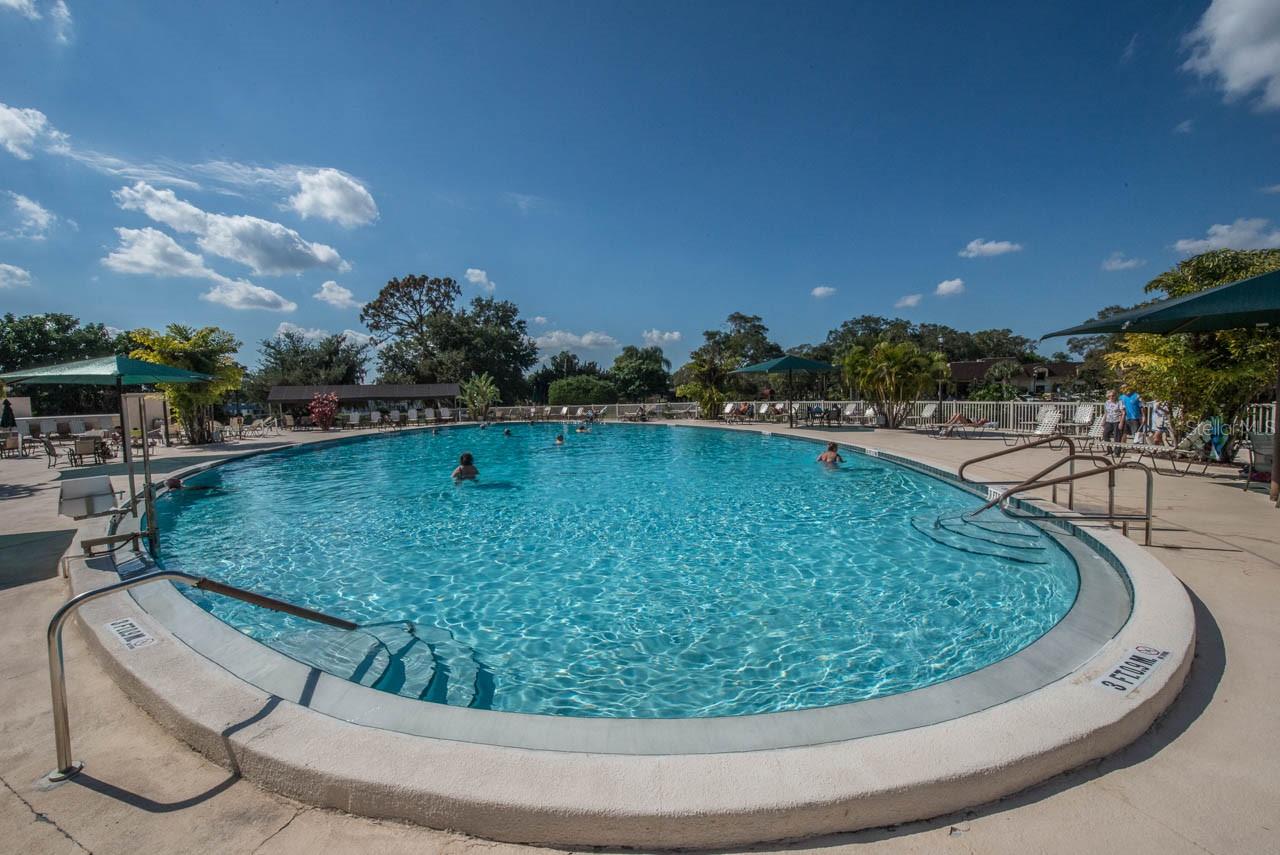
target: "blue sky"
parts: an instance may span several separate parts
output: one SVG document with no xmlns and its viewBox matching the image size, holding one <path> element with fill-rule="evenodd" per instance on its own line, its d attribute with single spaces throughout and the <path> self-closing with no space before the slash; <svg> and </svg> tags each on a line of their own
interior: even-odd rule
<svg viewBox="0 0 1280 855">
<path fill-rule="evenodd" d="M 391 277 L 412 273 L 454 276 L 467 296 L 489 292 L 516 302 L 547 349 L 570 348 L 607 363 L 623 343 L 660 342 L 676 364 L 732 310 L 760 314 L 783 346 L 819 340 L 841 320 L 867 312 L 973 328 L 1007 326 L 1030 336 L 1086 318 L 1103 305 L 1136 301 L 1146 280 L 1188 254 L 1215 246 L 1280 247 L 1280 5 L 1271 0 L 1075 3 L 483 3 L 106 3 L 0 0 L 0 312 L 64 311 L 121 328 L 178 321 L 229 327 L 245 342 L 244 359 L 283 322 L 308 330 L 361 330 L 357 308 Z"/>
</svg>

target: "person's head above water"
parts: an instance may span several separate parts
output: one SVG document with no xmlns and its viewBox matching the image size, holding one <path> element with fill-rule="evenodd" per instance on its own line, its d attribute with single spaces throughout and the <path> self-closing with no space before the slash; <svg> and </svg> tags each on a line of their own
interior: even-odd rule
<svg viewBox="0 0 1280 855">
<path fill-rule="evenodd" d="M 505 436 L 510 436 L 512 435 L 512 431 L 508 428 L 506 428 L 503 432 L 504 437 Z"/>
<path fill-rule="evenodd" d="M 836 452 L 838 449 L 837 444 L 833 442 L 829 442 L 827 446 L 827 451 L 832 452 Z"/>
<path fill-rule="evenodd" d="M 474 460 L 473 455 L 469 452 L 464 452 L 460 454 L 459 465 L 465 467 L 474 465 Z"/>
<path fill-rule="evenodd" d="M 555 444 L 564 444 L 564 436 L 558 433 L 555 438 Z"/>
</svg>

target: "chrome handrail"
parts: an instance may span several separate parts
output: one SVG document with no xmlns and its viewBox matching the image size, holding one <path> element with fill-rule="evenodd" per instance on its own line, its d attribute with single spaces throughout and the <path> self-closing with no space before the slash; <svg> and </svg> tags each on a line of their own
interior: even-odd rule
<svg viewBox="0 0 1280 855">
<path fill-rule="evenodd" d="M 1124 461 L 1078 473 L 1074 472 L 1064 476 L 1046 480 L 1038 480 L 1042 475 L 1075 458 L 1098 460 L 1096 455 L 1072 455 L 1058 461 L 1052 466 L 1033 477 L 1007 489 L 975 511 L 965 515 L 968 519 L 1002 503 L 1010 497 L 1018 493 L 1049 486 L 1065 483 L 1073 484 L 1076 480 L 1104 473 L 1108 474 L 1108 508 L 1106 514 L 1079 514 L 1076 519 L 1122 521 L 1122 531 L 1127 537 L 1129 520 L 1145 520 L 1144 546 L 1152 546 L 1152 512 L 1154 488 L 1153 474 L 1150 468 L 1135 461 Z M 1146 475 L 1145 511 L 1142 515 L 1115 514 L 1115 471 L 1132 468 L 1140 469 Z"/>
<path fill-rule="evenodd" d="M 156 571 L 79 594 L 66 602 L 55 613 L 48 624 L 47 639 L 57 762 L 57 768 L 47 776 L 50 781 L 62 781 L 78 773 L 84 764 L 72 759 L 71 751 L 62 638 L 62 628 L 73 612 L 86 602 L 150 582 L 167 581 L 181 582 L 200 589 L 230 597 L 258 606 L 346 630 L 357 630 L 357 624 L 297 605 L 201 577 L 177 571 Z"/>
<path fill-rule="evenodd" d="M 1037 439 L 1015 447 L 1003 449 L 999 451 L 969 459 L 962 463 L 957 472 L 957 476 L 962 482 L 966 480 L 964 476 L 965 469 L 972 464 L 989 460 L 1057 441 L 1064 441 L 1073 456 L 1076 452 L 1076 447 L 1072 437 L 1061 433 L 1057 433 Z"/>
</svg>

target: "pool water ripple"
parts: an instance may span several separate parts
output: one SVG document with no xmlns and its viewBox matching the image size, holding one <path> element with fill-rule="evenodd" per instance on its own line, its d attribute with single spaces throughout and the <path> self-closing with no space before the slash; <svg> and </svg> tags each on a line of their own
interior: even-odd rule
<svg viewBox="0 0 1280 855">
<path fill-rule="evenodd" d="M 845 703 L 914 689 L 974 671 L 1024 648 L 1060 621 L 1075 599 L 1078 581 L 1071 556 L 1029 526 L 1004 529 L 1037 537 L 1047 563 L 1029 564 L 954 549 L 925 536 L 910 525 L 913 516 L 971 511 L 981 500 L 943 482 L 878 459 L 846 453 L 847 463 L 834 470 L 814 463 L 819 446 L 782 437 L 666 426 L 605 425 L 554 447 L 558 426 L 516 424 L 507 438 L 500 428 L 414 431 L 266 454 L 224 465 L 192 479 L 220 490 L 175 492 L 158 504 L 165 566 L 213 577 L 364 623 L 407 621 L 447 630 L 493 677 L 492 709 L 575 716 L 674 717 L 748 714 Z M 187 595 L 219 618 L 265 642 L 302 628 L 299 621 L 200 592 Z M 462 451 L 472 451 L 482 475 L 477 483 L 454 485 L 448 475 Z"/>
</svg>

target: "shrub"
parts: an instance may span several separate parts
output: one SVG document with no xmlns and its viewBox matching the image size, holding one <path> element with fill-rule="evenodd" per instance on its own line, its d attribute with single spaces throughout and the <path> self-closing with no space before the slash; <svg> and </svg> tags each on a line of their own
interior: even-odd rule
<svg viewBox="0 0 1280 855">
<path fill-rule="evenodd" d="M 579 375 L 560 379 L 549 384 L 548 399 L 550 405 L 557 406 L 576 404 L 608 404 L 617 402 L 618 394 L 613 385 L 602 379 L 588 375 Z"/>
</svg>

